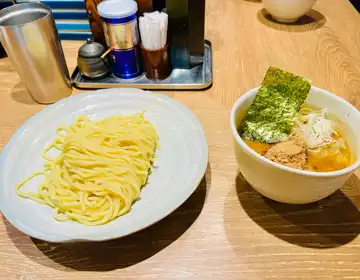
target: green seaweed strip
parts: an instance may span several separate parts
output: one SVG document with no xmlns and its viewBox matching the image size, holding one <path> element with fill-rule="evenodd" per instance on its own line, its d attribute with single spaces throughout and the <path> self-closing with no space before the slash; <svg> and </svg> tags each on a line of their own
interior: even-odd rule
<svg viewBox="0 0 360 280">
<path fill-rule="evenodd" d="M 264 78 L 262 85 L 268 85 L 281 84 L 288 87 L 288 93 L 285 97 L 292 99 L 295 107 L 299 109 L 296 110 L 299 111 L 301 106 L 304 102 L 311 88 L 311 84 L 304 78 L 282 70 L 274 67 L 270 67 L 267 72 Z"/>
<path fill-rule="evenodd" d="M 244 119 L 243 123 L 240 129 L 240 134 L 242 138 L 247 140 L 268 143 L 276 143 L 286 139 L 292 130 L 294 119 L 296 117 L 310 90 L 311 86 L 309 82 L 303 78 L 270 66 L 266 74 L 261 87 L 258 92 Z"/>
</svg>

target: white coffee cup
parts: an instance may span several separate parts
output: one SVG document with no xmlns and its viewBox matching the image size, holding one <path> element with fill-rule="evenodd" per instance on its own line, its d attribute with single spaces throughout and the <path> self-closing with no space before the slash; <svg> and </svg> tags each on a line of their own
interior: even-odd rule
<svg viewBox="0 0 360 280">
<path fill-rule="evenodd" d="M 264 7 L 271 15 L 276 21 L 287 23 L 291 23 L 297 21 L 301 17 L 307 13 L 313 6 L 317 0 L 262 0 Z"/>
</svg>

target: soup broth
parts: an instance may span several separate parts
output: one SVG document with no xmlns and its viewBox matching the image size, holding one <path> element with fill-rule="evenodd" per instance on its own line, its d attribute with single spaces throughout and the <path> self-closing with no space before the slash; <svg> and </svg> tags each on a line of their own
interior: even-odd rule
<svg viewBox="0 0 360 280">
<path fill-rule="evenodd" d="M 334 131 L 331 136 L 334 142 L 319 148 L 312 150 L 311 148 L 308 152 L 308 158 L 309 170 L 317 172 L 328 172 L 340 170 L 346 168 L 352 164 L 354 160 L 350 147 L 347 140 L 342 132 L 341 133 L 343 124 L 334 116 L 330 115 L 326 117 L 333 122 L 334 127 Z M 308 104 L 304 104 L 301 108 L 301 112 L 312 112 L 321 110 L 320 108 Z"/>
<path fill-rule="evenodd" d="M 340 170 L 348 167 L 353 163 L 352 154 L 349 146 L 345 138 L 337 131 L 337 135 L 333 135 L 333 138 L 337 141 L 333 143 L 323 147 L 317 150 L 308 152 L 308 156 L 309 170 L 317 172 L 328 172 Z"/>
<path fill-rule="evenodd" d="M 269 144 L 257 142 L 246 140 L 243 141 L 253 150 L 261 155 L 265 155 L 266 153 L 272 146 L 273 145 Z"/>
<path fill-rule="evenodd" d="M 326 116 L 327 119 L 332 121 L 334 128 L 333 132 L 331 135 L 331 142 L 316 148 L 307 148 L 306 151 L 307 159 L 306 170 L 317 172 L 330 172 L 340 170 L 349 167 L 355 160 L 347 140 L 341 131 L 342 124 L 339 120 L 332 116 Z M 251 141 L 244 139 L 244 141 L 249 147 L 262 156 L 266 156 L 267 152 L 273 147 L 280 144 L 270 144 Z M 300 118 L 301 114 L 305 117 L 311 113 L 320 111 L 321 109 L 315 107 L 307 104 L 301 106 Z M 292 135 L 295 135 L 294 131 Z M 291 136 L 289 138 L 291 142 Z"/>
</svg>

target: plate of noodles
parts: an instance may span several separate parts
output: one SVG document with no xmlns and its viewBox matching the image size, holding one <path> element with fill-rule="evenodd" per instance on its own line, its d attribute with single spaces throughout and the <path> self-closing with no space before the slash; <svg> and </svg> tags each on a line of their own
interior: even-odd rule
<svg viewBox="0 0 360 280">
<path fill-rule="evenodd" d="M 87 241 L 101 241 L 122 237 L 146 228 L 165 217 L 181 205 L 195 190 L 205 174 L 208 158 L 208 149 L 206 139 L 200 122 L 190 110 L 172 98 L 162 95 L 135 89 L 110 89 L 80 94 L 62 100 L 44 109 L 29 119 L 17 130 L 3 150 L 0 159 L 0 209 L 8 221 L 27 235 L 51 242 Z"/>
</svg>

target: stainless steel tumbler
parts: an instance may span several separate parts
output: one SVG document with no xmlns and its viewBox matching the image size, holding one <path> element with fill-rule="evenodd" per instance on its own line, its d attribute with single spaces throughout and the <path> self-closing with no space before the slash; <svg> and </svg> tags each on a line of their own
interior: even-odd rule
<svg viewBox="0 0 360 280">
<path fill-rule="evenodd" d="M 16 4 L 0 11 L 0 40 L 18 73 L 34 100 L 39 103 L 52 103 L 71 94 L 72 89 L 68 70 L 59 38 L 51 10 L 48 6 L 39 3 Z"/>
</svg>

